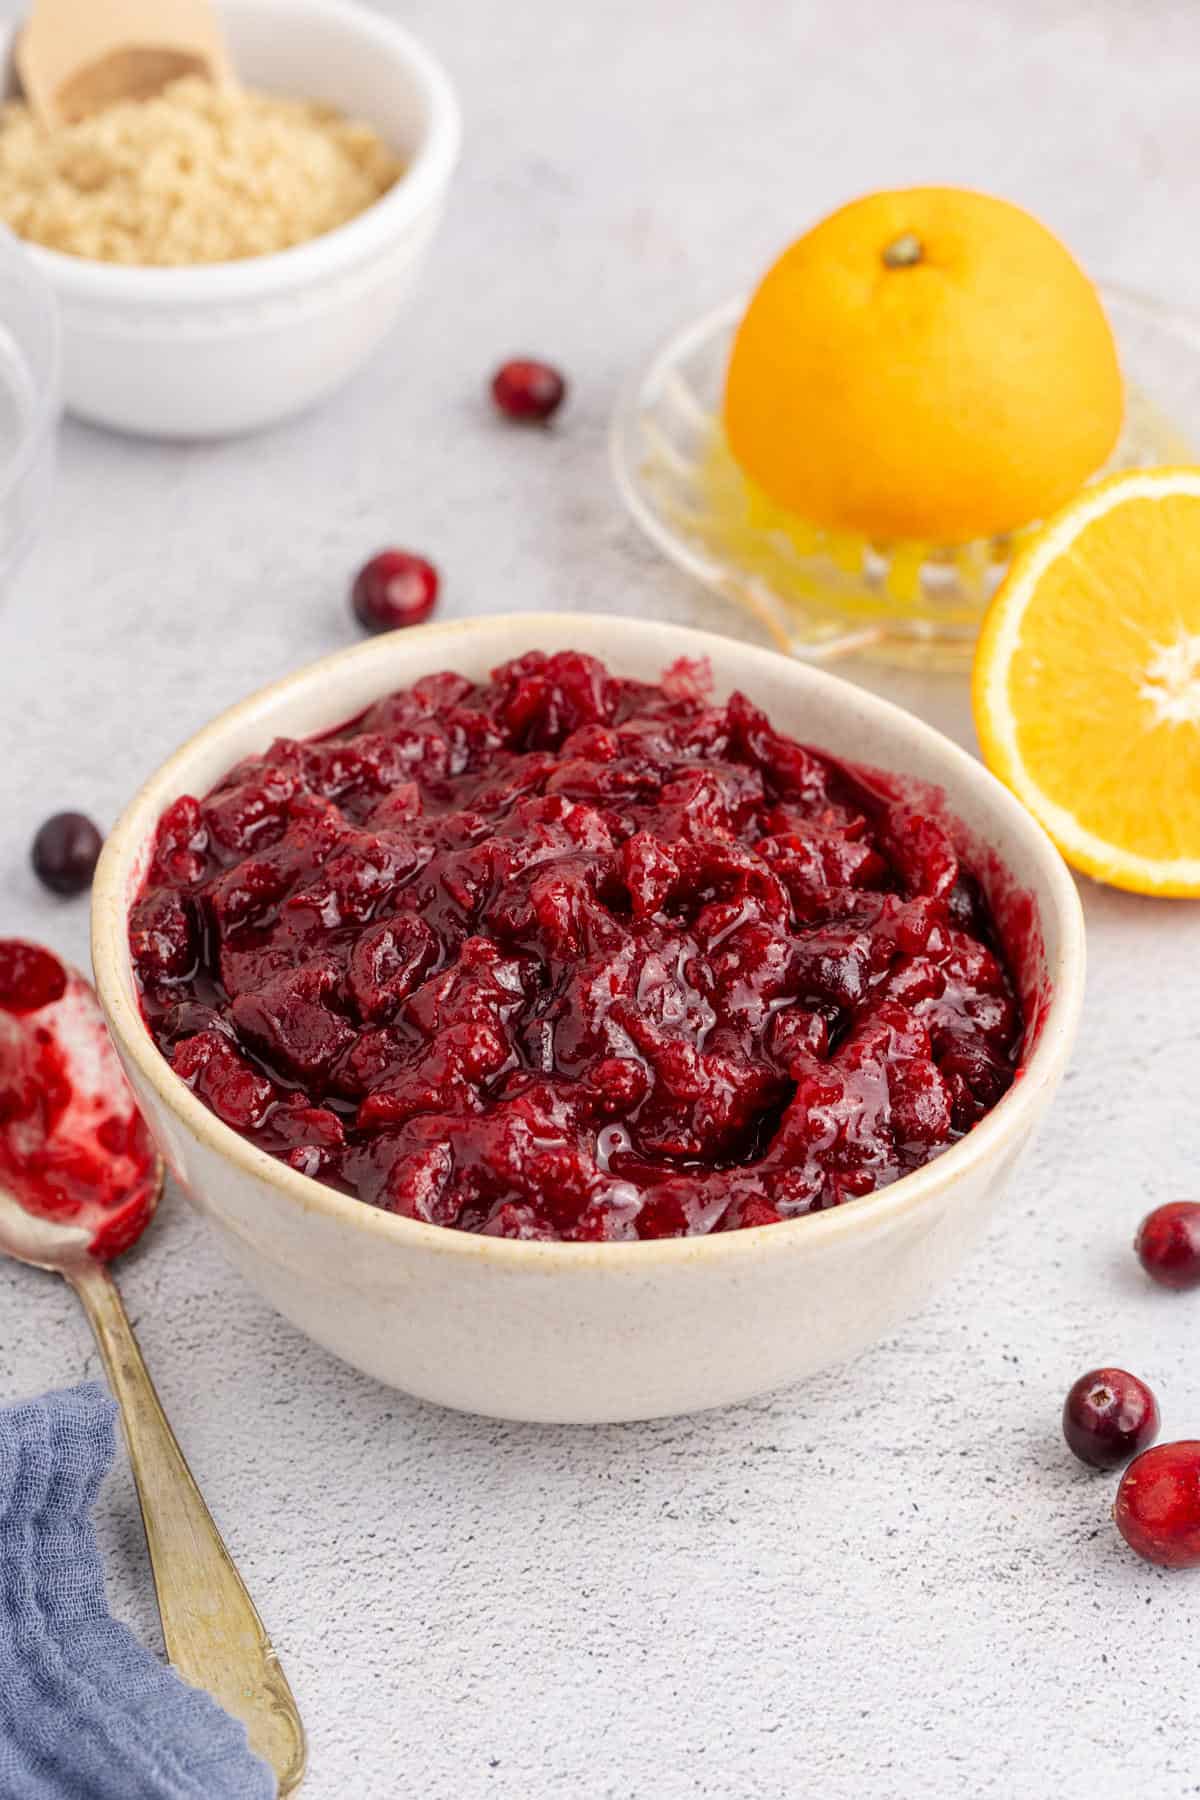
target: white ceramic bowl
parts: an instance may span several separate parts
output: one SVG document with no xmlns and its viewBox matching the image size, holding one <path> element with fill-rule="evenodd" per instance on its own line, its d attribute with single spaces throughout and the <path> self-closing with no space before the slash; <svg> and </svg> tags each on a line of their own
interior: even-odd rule
<svg viewBox="0 0 1200 1800">
<path fill-rule="evenodd" d="M 107 265 L 30 245 L 31 256 L 58 295 L 63 320 L 65 401 L 71 412 L 96 423 L 151 436 L 201 439 L 256 429 L 299 411 L 330 393 L 367 360 L 396 319 L 426 257 L 458 155 L 461 127 L 456 99 L 439 64 L 407 31 L 350 0 L 218 0 L 236 67 L 247 83 L 283 94 L 325 101 L 372 124 L 409 162 L 396 186 L 358 217 L 317 239 L 278 254 L 193 268 L 145 268 Z M 0 37 L 0 54 L 11 59 L 12 25 Z"/>
<path fill-rule="evenodd" d="M 635 1419 L 721 1405 L 788 1383 L 860 1350 L 923 1304 L 978 1238 L 1024 1143 L 1049 1104 L 1074 1040 L 1085 972 L 1082 914 L 1074 883 L 1048 839 L 1015 799 L 971 757 L 912 716 L 835 677 L 762 649 L 669 625 L 584 615 L 520 615 L 393 632 L 305 669 L 227 712 L 171 757 L 131 804 L 109 839 L 93 887 L 93 955 L 100 999 L 140 1102 L 168 1161 L 217 1230 L 234 1262 L 286 1317 L 324 1346 L 381 1380 L 445 1405 L 502 1417 L 582 1422 Z M 995 1109 L 965 1138 L 932 1163 L 877 1194 L 795 1221 L 701 1238 L 599 1245 L 528 1243 L 470 1235 L 383 1213 L 286 1168 L 218 1121 L 174 1074 L 151 1040 L 139 1011 L 127 939 L 127 911 L 140 886 L 158 816 L 180 793 L 202 794 L 237 761 L 280 735 L 312 734 L 354 716 L 379 695 L 445 667 L 476 677 L 523 650 L 567 647 L 599 654 L 619 673 L 654 678 L 679 655 L 710 657 L 720 695 L 740 686 L 783 727 L 836 753 L 936 784 L 965 828 L 995 905 L 1023 936 L 1018 973 L 1033 1027 L 1021 1074 Z"/>
</svg>

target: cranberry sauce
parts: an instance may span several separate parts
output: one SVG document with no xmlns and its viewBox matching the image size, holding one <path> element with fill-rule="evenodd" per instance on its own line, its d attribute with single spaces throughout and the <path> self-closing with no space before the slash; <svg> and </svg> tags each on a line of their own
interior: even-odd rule
<svg viewBox="0 0 1200 1800">
<path fill-rule="evenodd" d="M 90 1253 L 105 1261 L 129 1247 L 143 1231 L 155 1209 L 159 1185 L 158 1159 L 110 1041 L 96 997 L 82 977 L 66 969 L 50 952 L 19 940 L 0 940 L 0 1189 L 29 1215 L 86 1232 Z"/>
<path fill-rule="evenodd" d="M 1023 1033 L 1019 1008 L 979 886 L 959 861 L 943 822 L 825 755 L 782 736 L 744 696 L 711 705 L 707 666 L 680 662 L 655 686 L 617 679 L 581 653 L 527 654 L 479 685 L 450 673 L 425 678 L 318 741 L 281 740 L 237 767 L 204 799 L 181 798 L 165 814 L 129 933 L 148 1026 L 177 1073 L 225 1122 L 296 1168 L 390 1211 L 446 1226 L 523 1238 L 590 1240 L 665 1237 L 771 1223 L 867 1194 L 927 1162 L 971 1127 L 1010 1086 Z"/>
<path fill-rule="evenodd" d="M 62 998 L 67 988 L 67 971 L 53 954 L 39 946 L 20 940 L 0 939 L 0 1011 L 19 1016 L 38 1011 Z"/>
</svg>

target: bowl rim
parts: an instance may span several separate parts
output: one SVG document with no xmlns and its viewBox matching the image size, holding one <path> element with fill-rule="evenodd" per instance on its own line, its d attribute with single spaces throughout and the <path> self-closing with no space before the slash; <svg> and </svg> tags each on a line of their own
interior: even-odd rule
<svg viewBox="0 0 1200 1800">
<path fill-rule="evenodd" d="M 240 8 L 280 13 L 282 30 L 304 13 L 337 22 L 348 34 L 374 47 L 379 55 L 404 66 L 423 90 L 429 120 L 409 163 L 396 183 L 355 217 L 307 241 L 277 252 L 227 261 L 183 266 L 127 265 L 74 256 L 22 239 L 22 247 L 63 298 L 91 303 L 132 304 L 151 308 L 207 305 L 218 300 L 253 300 L 291 291 L 367 261 L 386 247 L 438 203 L 458 160 L 462 138 L 461 110 L 451 81 L 437 57 L 407 28 L 353 0 L 217 0 L 218 12 L 237 12 Z M 0 57 L 8 57 L 18 24 L 9 21 L 0 34 Z"/>
<path fill-rule="evenodd" d="M 870 711 L 935 752 L 944 764 L 950 802 L 956 776 L 983 788 L 1026 848 L 1044 880 L 1060 933 L 1060 951 L 1038 1040 L 1006 1095 L 965 1136 L 930 1162 L 886 1187 L 830 1209 L 767 1225 L 702 1236 L 596 1243 L 504 1239 L 429 1224 L 381 1210 L 288 1167 L 219 1120 L 175 1073 L 152 1039 L 138 1008 L 123 992 L 122 974 L 131 974 L 125 894 L 131 868 L 168 801 L 187 789 L 180 779 L 195 756 L 281 701 L 320 688 L 333 673 L 387 656 L 393 633 L 329 654 L 258 690 L 220 713 L 165 760 L 133 797 L 108 837 L 97 868 L 92 890 L 91 949 L 98 996 L 119 1051 L 191 1137 L 308 1212 L 398 1247 L 545 1272 L 605 1265 L 645 1273 L 652 1264 L 688 1264 L 760 1254 L 768 1241 L 780 1252 L 815 1249 L 861 1230 L 888 1226 L 1025 1136 L 1036 1120 L 1042 1097 L 1053 1092 L 1069 1057 L 1082 1004 L 1086 959 L 1083 910 L 1074 880 L 1048 835 L 1011 792 L 972 755 L 912 713 L 827 671 L 763 648 L 673 623 L 591 613 L 528 612 L 446 621 L 405 631 L 404 643 L 443 641 L 450 655 L 457 640 L 486 630 L 506 637 L 518 655 L 522 632 L 562 629 L 564 648 L 581 638 L 600 651 L 615 629 L 658 644 L 664 654 L 709 656 L 717 669 L 732 645 L 743 665 L 736 679 L 785 665 L 801 688 L 845 690 Z"/>
</svg>

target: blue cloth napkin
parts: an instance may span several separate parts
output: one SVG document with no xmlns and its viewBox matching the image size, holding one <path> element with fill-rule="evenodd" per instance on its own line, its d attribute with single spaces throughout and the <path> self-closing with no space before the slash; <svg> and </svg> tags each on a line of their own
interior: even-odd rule
<svg viewBox="0 0 1200 1800">
<path fill-rule="evenodd" d="M 274 1800 L 276 1785 L 272 1771 L 249 1751 L 244 1726 L 162 1664 L 107 1612 L 102 1566 L 89 1513 L 114 1453 L 114 1404 L 99 1384 L 85 1385 L 0 1409 L 0 1800 Z"/>
</svg>

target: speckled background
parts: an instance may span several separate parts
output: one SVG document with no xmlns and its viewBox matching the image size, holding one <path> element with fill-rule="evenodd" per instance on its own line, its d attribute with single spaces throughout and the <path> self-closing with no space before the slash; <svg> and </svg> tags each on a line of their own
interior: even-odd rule
<svg viewBox="0 0 1200 1800">
<path fill-rule="evenodd" d="M 1178 1796 L 1200 1793 L 1195 1727 L 1200 1580 L 1149 1571 L 1124 1551 L 1107 1520 L 1112 1483 L 1073 1464 L 1056 1434 L 1068 1382 L 1098 1360 L 1122 1360 L 1157 1385 L 1169 1435 L 1200 1435 L 1199 1303 L 1150 1290 L 1127 1248 L 1149 1203 L 1200 1190 L 1196 1009 L 1200 908 L 1085 890 L 1093 969 L 1078 1053 L 1055 1112 L 987 1244 L 939 1303 L 850 1369 L 735 1411 L 646 1426 L 584 1430 L 506 1426 L 441 1413 L 371 1384 L 301 1339 L 232 1274 L 177 1194 L 120 1275 L 171 1417 L 285 1659 L 311 1734 L 310 1800 L 693 1800 Z M 444 568 L 446 615 L 555 604 L 739 625 L 656 560 L 621 517 L 606 470 L 605 425 L 620 379 L 667 330 L 740 287 L 806 221 L 856 190 L 929 178 L 976 183 L 1025 202 L 1061 231 L 1096 272 L 1200 305 L 1194 223 L 1200 11 L 1188 0 L 906 0 L 902 7 L 862 1 L 408 0 L 394 8 L 442 53 L 460 88 L 469 125 L 465 163 L 420 297 L 372 369 L 323 411 L 257 439 L 204 448 L 165 448 L 68 426 L 52 522 L 0 615 L 0 696 L 5 770 L 0 921 L 84 958 L 87 905 L 49 901 L 25 870 L 28 838 L 47 811 L 77 805 L 110 822 L 135 785 L 184 735 L 255 685 L 354 639 L 342 597 L 351 568 L 388 540 L 425 548 Z M 53 1279 L 0 1268 L 0 1396 L 19 1396 L 97 1369 L 83 1318 Z M 571 408 L 551 436 L 506 432 L 480 401 L 489 366 L 523 348 L 559 359 L 575 382 Z M 149 1639 L 157 1626 L 134 1498 L 123 1467 L 107 1486 L 101 1519 L 113 1606 Z M 963 683 L 854 672 L 970 742 Z"/>
</svg>

